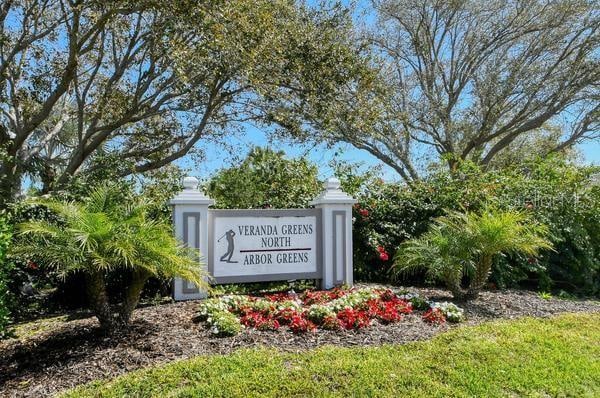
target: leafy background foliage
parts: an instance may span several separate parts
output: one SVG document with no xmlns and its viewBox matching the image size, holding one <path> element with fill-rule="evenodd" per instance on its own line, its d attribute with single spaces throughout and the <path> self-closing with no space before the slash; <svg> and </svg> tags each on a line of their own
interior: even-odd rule
<svg viewBox="0 0 600 398">
<path fill-rule="evenodd" d="M 582 166 L 561 155 L 544 159 L 532 157 L 519 164 L 510 163 L 487 170 L 470 162 L 460 162 L 452 173 L 444 165 L 431 169 L 428 177 L 410 185 L 386 182 L 380 178 L 381 170 L 374 168 L 365 170 L 348 163 L 332 163 L 336 175 L 341 181 L 344 190 L 360 201 L 353 210 L 354 228 L 354 257 L 355 279 L 363 281 L 389 282 L 394 279 L 390 272 L 391 258 L 383 260 L 378 249 L 380 245 L 388 253 L 393 253 L 402 242 L 425 233 L 432 220 L 451 211 L 479 211 L 490 205 L 502 210 L 527 211 L 533 221 L 548 226 L 551 242 L 556 251 L 543 251 L 538 259 L 516 254 L 502 256 L 494 262 L 491 283 L 499 287 L 527 287 L 545 290 L 555 290 L 581 294 L 598 294 L 600 290 L 600 189 L 595 179 L 598 167 Z M 280 153 L 268 150 L 253 149 L 247 158 L 238 165 L 222 170 L 207 184 L 210 197 L 216 198 L 218 207 L 240 208 L 255 208 L 270 205 L 274 207 L 304 207 L 320 189 L 316 168 L 306 159 L 287 159 Z M 417 272 L 409 277 L 404 276 L 395 282 L 406 284 L 421 284 L 429 281 L 423 273 Z"/>
<path fill-rule="evenodd" d="M 414 183 L 410 186 L 385 183 L 372 178 L 364 183 L 367 188 L 358 197 L 360 207 L 369 211 L 367 218 L 355 211 L 356 220 L 354 225 L 355 271 L 357 278 L 371 280 L 389 280 L 389 264 L 377 260 L 377 245 L 383 245 L 391 252 L 407 239 L 418 236 L 424 232 L 433 218 L 441 216 L 448 210 L 467 210 L 476 211 L 490 205 L 507 210 L 528 210 L 534 220 L 548 226 L 555 252 L 545 251 L 537 261 L 525 256 L 505 256 L 495 263 L 491 280 L 500 287 L 527 286 L 544 290 L 555 289 L 585 294 L 598 294 L 600 290 L 600 242 L 599 225 L 600 188 L 595 177 L 599 171 L 597 167 L 575 165 L 559 157 L 539 159 L 499 170 L 484 170 L 469 162 L 461 163 L 453 173 L 442 169 L 434 170 L 428 178 Z M 423 276 L 416 275 L 414 280 L 402 279 L 403 283 L 424 281 Z"/>
<path fill-rule="evenodd" d="M 267 148 L 254 147 L 250 150 L 247 156 L 240 164 L 220 170 L 210 181 L 207 186 L 207 191 L 210 197 L 216 201 L 216 208 L 239 208 L 243 209 L 260 208 L 300 208 L 307 207 L 309 202 L 320 192 L 321 186 L 318 180 L 318 171 L 317 166 L 304 158 L 286 159 L 283 151 L 277 151 Z"/>
<path fill-rule="evenodd" d="M 8 290 L 7 282 L 10 278 L 10 274 L 12 267 L 10 263 L 6 261 L 6 255 L 11 238 L 11 233 L 9 224 L 3 214 L 0 214 L 0 339 L 6 336 L 7 332 L 7 327 L 10 320 L 9 297 L 10 294 Z"/>
</svg>

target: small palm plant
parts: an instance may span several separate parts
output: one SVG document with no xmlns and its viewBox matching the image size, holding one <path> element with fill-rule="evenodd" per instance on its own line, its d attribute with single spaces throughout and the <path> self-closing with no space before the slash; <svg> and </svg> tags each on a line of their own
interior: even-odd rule
<svg viewBox="0 0 600 398">
<path fill-rule="evenodd" d="M 59 222 L 39 221 L 29 221 L 18 226 L 18 238 L 13 252 L 26 256 L 39 263 L 52 268 L 61 275 L 77 272 L 84 272 L 89 302 L 102 328 L 109 332 L 113 332 L 128 325 L 133 311 L 138 304 L 143 287 L 150 276 L 170 277 L 179 276 L 206 289 L 207 285 L 199 261 L 199 253 L 195 250 L 186 248 L 176 240 L 168 223 L 153 220 L 148 217 L 149 204 L 140 198 L 133 197 L 126 203 L 118 199 L 124 197 L 108 185 L 95 190 L 84 203 L 64 202 L 53 199 L 40 201 L 58 216 Z M 108 273 L 113 271 L 129 273 L 129 282 L 118 297 L 109 297 L 105 279 Z"/>
<path fill-rule="evenodd" d="M 548 232 L 547 227 L 530 221 L 525 213 L 514 211 L 501 211 L 493 209 L 485 209 L 481 214 L 452 212 L 445 216 L 438 218 L 424 235 L 406 242 L 400 246 L 394 260 L 394 270 L 399 273 L 407 273 L 420 269 L 425 269 L 428 276 L 442 281 L 457 299 L 471 299 L 476 298 L 488 279 L 495 258 L 500 254 L 519 253 L 535 257 L 541 249 L 552 249 L 551 243 L 546 239 Z M 464 288 L 462 283 L 465 276 L 469 283 Z"/>
</svg>

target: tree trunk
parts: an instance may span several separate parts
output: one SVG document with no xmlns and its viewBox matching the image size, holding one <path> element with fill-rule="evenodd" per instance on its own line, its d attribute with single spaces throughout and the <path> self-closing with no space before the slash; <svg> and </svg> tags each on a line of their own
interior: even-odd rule
<svg viewBox="0 0 600 398">
<path fill-rule="evenodd" d="M 6 205 L 14 200 L 20 192 L 21 182 L 21 175 L 18 166 L 12 157 L 5 158 L 0 165 L 0 207 L 4 208 Z"/>
<path fill-rule="evenodd" d="M 478 297 L 480 291 L 484 286 L 487 281 L 492 268 L 493 258 L 490 256 L 483 256 L 480 260 L 478 264 L 474 275 L 470 283 L 464 299 L 474 299 Z"/>
<path fill-rule="evenodd" d="M 125 294 L 124 300 L 119 314 L 119 318 L 122 325 L 126 325 L 130 323 L 131 316 L 138 303 L 144 286 L 150 275 L 149 273 L 143 270 L 134 270 L 132 273 L 132 278 Z"/>
<path fill-rule="evenodd" d="M 467 297 L 468 292 L 459 285 L 455 284 L 450 284 L 446 283 L 447 287 L 450 291 L 455 299 L 462 301 L 467 299 Z"/>
<path fill-rule="evenodd" d="M 444 275 L 444 279 L 446 286 L 450 291 L 455 299 L 460 300 L 464 300 L 466 292 L 461 285 L 461 273 L 449 272 Z"/>
<path fill-rule="evenodd" d="M 111 309 L 109 299 L 106 290 L 105 278 L 102 272 L 93 272 L 89 273 L 86 273 L 86 288 L 90 304 L 99 322 L 102 329 L 108 333 L 114 333 L 119 327 L 119 322 L 115 315 Z"/>
</svg>

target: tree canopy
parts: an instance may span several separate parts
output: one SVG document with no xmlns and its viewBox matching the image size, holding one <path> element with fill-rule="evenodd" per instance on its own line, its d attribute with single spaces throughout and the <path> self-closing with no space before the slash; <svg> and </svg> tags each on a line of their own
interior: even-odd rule
<svg viewBox="0 0 600 398">
<path fill-rule="evenodd" d="M 356 43 L 378 74 L 376 79 L 355 80 L 338 99 L 336 107 L 327 108 L 321 118 L 314 123 L 317 136 L 333 142 L 344 141 L 367 151 L 392 167 L 407 181 L 420 178 L 430 162 L 446 161 L 452 169 L 458 159 L 469 160 L 485 166 L 490 165 L 498 155 L 537 134 L 558 129 L 560 133 L 541 155 L 563 150 L 583 141 L 600 138 L 600 13 L 595 0 L 566 0 L 554 1 L 530 0 L 505 1 L 373 0 L 369 3 L 377 16 L 374 26 L 367 26 Z"/>
<path fill-rule="evenodd" d="M 293 114 L 307 101 L 325 106 L 333 97 L 337 87 L 352 76 L 357 67 L 355 50 L 345 40 L 351 23 L 347 11 L 339 6 L 316 10 L 291 1 L 254 1 L 232 0 L 167 2 L 150 0 L 133 1 L 63 0 L 6 0 L 0 7 L 0 196 L 4 202 L 16 196 L 25 175 L 43 184 L 45 192 L 64 185 L 75 175 L 114 166 L 122 176 L 159 168 L 193 152 L 197 141 L 207 137 L 217 139 L 245 122 L 272 123 L 276 112 Z"/>
</svg>

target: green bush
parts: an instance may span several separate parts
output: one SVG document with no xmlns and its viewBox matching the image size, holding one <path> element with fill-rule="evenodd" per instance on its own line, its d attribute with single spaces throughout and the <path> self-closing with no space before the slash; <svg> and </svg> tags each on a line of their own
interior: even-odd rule
<svg viewBox="0 0 600 398">
<path fill-rule="evenodd" d="M 206 286 L 198 260 L 198 254 L 184 247 L 175 239 L 170 223 L 150 218 L 151 207 L 145 199 L 132 194 L 122 201 L 123 192 L 109 184 L 94 190 L 84 202 L 66 202 L 55 199 L 38 201 L 57 216 L 57 221 L 42 220 L 30 221 L 18 225 L 19 233 L 12 249 L 15 254 L 28 257 L 42 267 L 61 275 L 83 273 L 90 304 L 102 327 L 110 332 L 127 325 L 137 304 L 146 281 L 152 276 L 172 277 L 179 276 L 200 285 Z M 107 276 L 111 273 L 126 275 L 127 281 L 117 296 L 111 296 L 107 286 Z"/>
<path fill-rule="evenodd" d="M 216 201 L 216 208 L 300 208 L 307 207 L 309 202 L 321 191 L 322 187 L 317 178 L 318 170 L 316 166 L 305 158 L 287 159 L 282 151 L 274 151 L 268 148 L 257 147 L 252 149 L 244 160 L 238 165 L 220 170 L 210 181 L 207 186 L 207 194 Z"/>
<path fill-rule="evenodd" d="M 240 333 L 242 328 L 239 318 L 235 315 L 231 313 L 226 311 L 222 311 L 215 314 L 207 321 L 210 326 L 211 333 L 219 337 L 234 336 Z"/>
<path fill-rule="evenodd" d="M 10 321 L 9 294 L 7 283 L 12 266 L 6 259 L 6 256 L 11 239 L 11 231 L 8 223 L 5 217 L 0 213 L 0 340 L 8 335 L 7 327 Z"/>
<path fill-rule="evenodd" d="M 427 232 L 419 237 L 404 242 L 397 252 L 394 262 L 397 272 L 409 272 L 415 269 L 425 269 L 430 278 L 442 281 L 457 299 L 475 299 L 486 283 L 491 272 L 494 260 L 501 254 L 522 253 L 532 257 L 537 255 L 540 249 L 551 249 L 551 244 L 546 240 L 547 228 L 534 222 L 523 212 L 486 209 L 479 214 L 474 212 L 461 213 L 453 211 L 446 216 L 436 219 Z M 462 287 L 464 278 L 468 280 L 467 286 Z"/>
<path fill-rule="evenodd" d="M 491 205 L 504 210 L 520 210 L 527 209 L 533 220 L 548 226 L 554 251 L 544 251 L 538 259 L 520 255 L 501 257 L 494 264 L 490 281 L 501 287 L 527 286 L 544 290 L 557 289 L 579 294 L 600 295 L 600 187 L 594 179 L 600 168 L 578 165 L 555 157 L 533 161 L 503 169 L 485 171 L 468 162 L 459 165 L 453 174 L 442 168 L 433 171 L 428 178 L 410 185 L 387 183 L 372 177 L 360 181 L 361 187 L 355 190 L 359 202 L 354 211 L 355 276 L 357 280 L 390 281 L 391 260 L 381 260 L 379 246 L 383 247 L 387 253 L 393 252 L 403 242 L 424 233 L 434 218 L 444 215 L 446 211 L 477 211 Z M 356 171 L 347 168 L 340 176 L 343 183 L 349 181 L 356 185 Z M 402 283 L 423 283 L 423 273 L 401 279 Z"/>
</svg>

